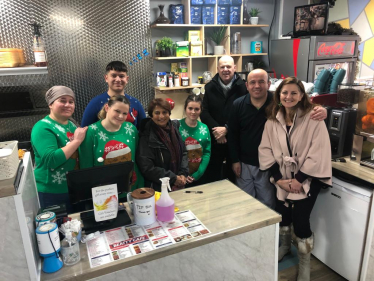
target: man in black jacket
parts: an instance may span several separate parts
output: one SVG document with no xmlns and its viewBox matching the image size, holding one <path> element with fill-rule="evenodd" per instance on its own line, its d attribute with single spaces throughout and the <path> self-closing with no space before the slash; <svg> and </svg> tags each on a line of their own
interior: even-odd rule
<svg viewBox="0 0 374 281">
<path fill-rule="evenodd" d="M 224 56 L 219 59 L 217 68 L 218 72 L 213 78 L 205 87 L 205 93 L 203 101 L 203 109 L 201 115 L 202 122 L 206 124 L 210 130 L 212 142 L 210 162 L 206 170 L 204 175 L 206 182 L 211 182 L 227 178 L 233 182 L 235 181 L 235 176 L 231 168 L 231 162 L 229 158 L 229 154 L 227 140 L 227 134 L 229 129 L 228 122 L 229 116 L 234 100 L 246 94 L 247 90 L 244 82 L 236 72 L 236 66 L 232 57 L 228 56 Z M 225 170 L 223 171 L 223 161 L 226 160 Z"/>
<path fill-rule="evenodd" d="M 243 190 L 271 208 L 275 209 L 275 188 L 269 181 L 270 175 L 269 171 L 263 172 L 259 170 L 258 149 L 261 142 L 264 128 L 267 118 L 265 110 L 268 105 L 272 102 L 273 95 L 268 90 L 271 84 L 267 72 L 261 69 L 256 69 L 249 73 L 246 84 L 248 90 L 248 94 L 236 100 L 231 107 L 231 113 L 229 119 L 229 141 L 230 155 L 232 162 L 232 168 L 237 178 L 236 183 Z M 324 120 L 327 116 L 327 110 L 317 105 L 312 111 L 311 118 L 315 120 Z"/>
</svg>

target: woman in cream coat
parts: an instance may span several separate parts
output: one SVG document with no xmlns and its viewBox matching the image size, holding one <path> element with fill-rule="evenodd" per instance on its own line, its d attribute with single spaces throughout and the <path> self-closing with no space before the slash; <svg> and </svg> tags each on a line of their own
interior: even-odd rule
<svg viewBox="0 0 374 281">
<path fill-rule="evenodd" d="M 270 180 L 275 184 L 277 191 L 276 211 L 283 215 L 280 230 L 280 237 L 281 245 L 279 249 L 279 261 L 290 252 L 291 244 L 291 224 L 293 224 L 293 240 L 298 249 L 299 261 L 299 267 L 298 280 L 310 280 L 310 253 L 313 248 L 314 237 L 310 227 L 309 217 L 321 188 L 331 186 L 332 182 L 331 154 L 330 141 L 325 123 L 309 119 L 313 106 L 305 92 L 302 82 L 295 77 L 288 77 L 280 84 L 275 93 L 272 104 L 268 107 L 268 118 L 259 148 L 260 170 L 270 170 L 272 176 Z"/>
</svg>

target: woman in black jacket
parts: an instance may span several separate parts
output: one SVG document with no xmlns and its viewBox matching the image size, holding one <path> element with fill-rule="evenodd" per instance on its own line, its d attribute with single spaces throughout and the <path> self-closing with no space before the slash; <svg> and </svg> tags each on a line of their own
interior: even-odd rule
<svg viewBox="0 0 374 281">
<path fill-rule="evenodd" d="M 158 98 L 151 101 L 148 107 L 148 114 L 151 118 L 144 119 L 141 123 L 140 132 L 139 145 L 137 149 L 136 161 L 140 170 L 144 177 L 145 181 L 145 186 L 151 186 L 157 191 L 161 191 L 161 183 L 159 179 L 165 177 L 169 177 L 172 190 L 177 190 L 183 188 L 186 183 L 186 178 L 188 175 L 188 164 L 187 151 L 178 130 L 179 123 L 170 120 L 171 108 L 169 103 L 165 99 Z"/>
</svg>

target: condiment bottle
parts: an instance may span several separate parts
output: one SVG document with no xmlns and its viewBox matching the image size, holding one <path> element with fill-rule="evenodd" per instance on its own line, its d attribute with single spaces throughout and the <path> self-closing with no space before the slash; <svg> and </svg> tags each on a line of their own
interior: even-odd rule
<svg viewBox="0 0 374 281">
<path fill-rule="evenodd" d="M 174 86 L 176 87 L 180 87 L 180 85 L 179 74 L 175 73 L 174 78 Z"/>
<path fill-rule="evenodd" d="M 170 74 L 166 77 L 168 77 L 168 87 L 170 88 L 174 87 L 173 82 L 173 74 Z"/>
<path fill-rule="evenodd" d="M 170 178 L 169 177 L 165 177 L 160 179 L 162 183 L 161 190 L 161 196 L 159 200 L 156 203 L 157 216 L 158 220 L 165 222 L 172 221 L 174 218 L 174 200 L 170 197 L 168 193 L 168 188 L 170 192 L 171 190 L 169 182 Z"/>
<path fill-rule="evenodd" d="M 34 27 L 34 36 L 33 41 L 34 61 L 34 65 L 38 67 L 43 67 L 47 66 L 47 59 L 46 55 L 44 42 L 42 38 L 40 32 L 40 28 L 43 27 L 35 22 L 34 23 L 29 25 L 35 26 Z"/>
</svg>

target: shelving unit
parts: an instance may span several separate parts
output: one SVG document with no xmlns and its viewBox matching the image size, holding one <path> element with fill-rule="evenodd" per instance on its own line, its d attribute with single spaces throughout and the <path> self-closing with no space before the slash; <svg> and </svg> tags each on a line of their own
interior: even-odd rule
<svg viewBox="0 0 374 281">
<path fill-rule="evenodd" d="M 152 57 L 156 61 L 173 61 L 178 60 L 187 62 L 188 68 L 188 75 L 190 78 L 190 88 L 195 81 L 192 79 L 193 69 L 198 59 L 207 59 L 207 70 L 211 72 L 214 76 L 217 71 L 218 59 L 224 55 L 217 55 L 207 54 L 208 46 L 207 38 L 205 35 L 207 30 L 212 28 L 222 26 L 217 24 L 211 25 L 206 25 L 198 24 L 200 25 L 190 24 L 156 24 L 151 26 L 152 29 L 161 29 L 165 30 L 164 36 L 168 36 L 168 29 L 170 32 L 170 27 L 173 27 L 175 29 L 195 30 L 200 30 L 201 37 L 203 44 L 203 56 L 174 57 Z M 243 57 L 260 56 L 267 56 L 267 53 L 251 53 L 235 54 L 231 54 L 230 37 L 231 33 L 231 29 L 236 28 L 262 28 L 270 26 L 265 24 L 259 25 L 232 25 L 228 24 L 227 27 L 226 34 L 230 36 L 225 40 L 223 45 L 226 53 L 233 57 L 238 71 L 239 72 L 243 71 Z M 158 91 L 166 90 L 162 88 Z M 246 46 L 246 49 L 249 49 L 249 46 Z"/>
<path fill-rule="evenodd" d="M 32 65 L 28 65 L 26 66 L 21 67 L 5 68 L 0 68 L 0 76 L 8 76 L 21 75 L 40 74 L 48 74 L 48 72 L 47 67 L 37 67 Z"/>
<path fill-rule="evenodd" d="M 190 30 L 199 30 L 203 47 L 203 56 L 173 57 L 153 57 L 154 63 L 154 72 L 170 72 L 170 63 L 175 62 L 186 62 L 188 69 L 188 76 L 190 80 L 188 87 L 176 87 L 172 88 L 164 87 L 153 87 L 155 92 L 155 96 L 164 98 L 168 97 L 172 98 L 175 102 L 176 107 L 173 111 L 174 118 L 182 116 L 184 101 L 188 94 L 190 89 L 196 87 L 197 76 L 201 76 L 204 71 L 210 71 L 213 76 L 217 73 L 218 59 L 224 55 L 213 55 L 213 46 L 208 39 L 207 34 L 214 28 L 222 26 L 221 24 L 217 24 L 217 18 L 218 4 L 215 5 L 215 14 L 214 16 L 215 24 L 208 25 L 200 24 L 190 24 L 190 0 L 176 0 L 173 4 L 184 4 L 184 24 L 150 24 L 152 41 L 152 46 L 155 47 L 155 41 L 160 39 L 165 36 L 172 38 L 173 41 L 184 41 L 184 33 Z M 243 24 L 243 3 L 241 9 L 241 24 L 226 24 L 227 27 L 226 34 L 230 36 L 222 43 L 227 54 L 233 57 L 236 67 L 237 72 L 244 72 L 244 65 L 250 58 L 267 56 L 267 52 L 261 53 L 250 53 L 250 41 L 265 41 L 268 33 L 269 24 L 261 24 L 261 17 L 259 25 Z M 231 35 L 236 32 L 240 32 L 242 37 L 242 54 L 231 54 L 230 41 Z M 168 7 L 171 3 L 167 1 L 160 2 L 155 0 L 151 0 L 151 11 L 156 11 L 157 4 L 165 4 L 164 15 L 168 16 Z M 151 21 L 153 23 L 156 18 L 152 18 Z M 199 86 L 204 88 L 204 85 Z"/>
</svg>

